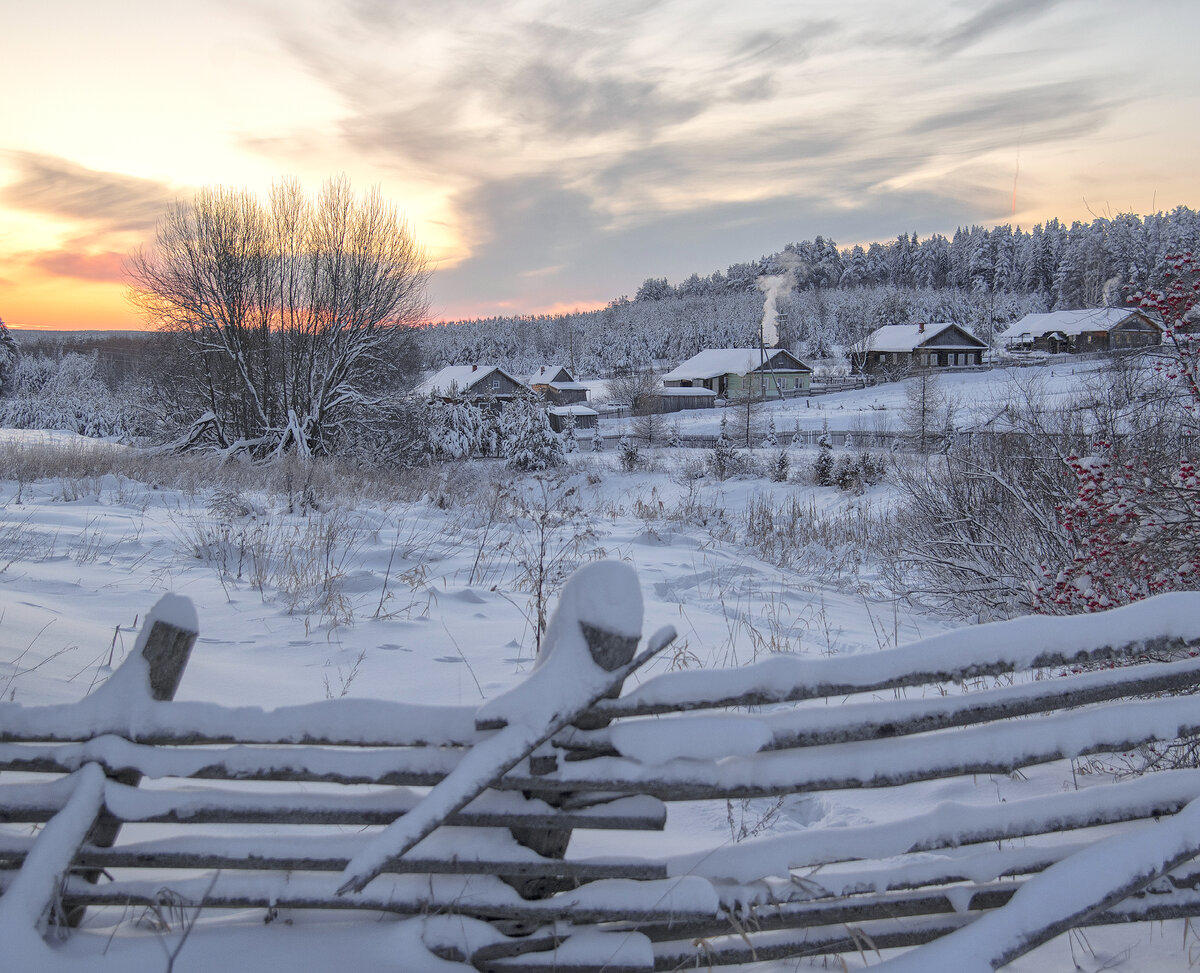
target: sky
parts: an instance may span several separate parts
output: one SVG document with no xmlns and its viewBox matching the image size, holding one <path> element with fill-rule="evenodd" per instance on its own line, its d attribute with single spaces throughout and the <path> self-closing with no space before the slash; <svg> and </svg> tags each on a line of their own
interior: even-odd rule
<svg viewBox="0 0 1200 973">
<path fill-rule="evenodd" d="M 429 315 L 434 320 L 594 308 L 635 292 L 645 278 L 710 273 L 821 234 L 844 246 L 910 234 L 952 233 L 958 225 L 1021 225 L 1200 206 L 1200 61 L 1194 54 L 1200 10 L 1195 0 L 851 0 L 847 2 L 671 0 L 406 0 L 43 0 L 0 7 L 0 315 L 12 328 L 146 328 L 127 300 L 122 261 L 153 240 L 155 221 L 171 203 L 215 184 L 266 194 L 273 182 L 292 176 L 312 190 L 342 172 L 363 192 L 376 184 L 402 211 L 433 264 Z"/>
</svg>

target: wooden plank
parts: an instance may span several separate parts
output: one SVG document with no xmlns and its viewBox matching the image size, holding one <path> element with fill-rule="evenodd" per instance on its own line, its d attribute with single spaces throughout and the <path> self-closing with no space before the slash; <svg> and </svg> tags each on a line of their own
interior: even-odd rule
<svg viewBox="0 0 1200 973">
<path fill-rule="evenodd" d="M 96 698 L 115 696 L 135 711 L 146 699 L 161 702 L 173 699 L 198 634 L 194 608 L 186 598 L 169 594 L 159 599 L 146 618 L 134 651 L 96 694 Z M 97 847 L 113 846 L 121 827 L 121 822 L 110 815 L 100 814 L 88 835 L 87 843 Z M 134 771 L 123 771 L 111 775 L 122 784 L 135 789 L 142 775 Z M 78 909 L 67 912 L 66 924 L 75 927 L 83 920 L 84 912 Z M 95 883 L 102 874 L 99 870 L 85 869 L 81 874 L 86 881 Z"/>
<path fill-rule="evenodd" d="M 83 844 L 73 862 L 77 867 L 96 868 L 225 870 L 342 871 L 349 860 L 350 854 L 317 854 L 324 839 L 308 836 L 286 841 L 277 837 L 245 838 L 223 836 L 125 843 L 110 849 Z M 569 879 L 572 886 L 585 881 L 620 879 L 647 881 L 667 878 L 666 864 L 647 860 L 617 858 L 570 860 L 539 858 L 531 854 L 528 858 L 507 857 L 477 858 L 464 854 L 439 858 L 413 857 L 391 862 L 385 871 L 390 874 L 487 874 L 517 877 L 561 877 Z M 34 839 L 0 835 L 0 860 L 6 868 L 19 866 L 26 858 Z M 361 840 L 345 843 L 349 845 L 361 844 Z"/>
<path fill-rule="evenodd" d="M 132 774 L 149 778 L 172 777 L 201 780 L 320 782 L 343 784 L 374 784 L 390 786 L 432 786 L 444 778 L 460 762 L 465 751 L 447 748 L 416 748 L 409 750 L 340 750 L 307 746 L 280 748 L 240 746 L 226 748 L 202 747 L 167 749 L 108 736 L 84 743 L 60 744 L 0 744 L 0 770 L 45 773 L 66 773 L 85 762 L 101 764 L 111 777 Z"/>
<path fill-rule="evenodd" d="M 80 845 L 93 829 L 101 807 L 104 779 L 100 769 L 88 766 L 80 769 L 70 782 L 70 793 L 62 807 L 45 826 L 22 861 L 20 871 L 6 883 L 0 901 L 0 930 L 7 939 L 23 936 L 25 927 L 32 929 L 43 921 L 51 911 L 62 882 Z"/>
<path fill-rule="evenodd" d="M 393 875 L 373 884 L 372 889 L 351 897 L 336 894 L 337 876 L 331 873 L 221 873 L 214 880 L 208 875 L 162 881 L 117 880 L 95 886 L 69 877 L 62 895 L 69 906 L 158 904 L 165 889 L 176 899 L 214 909 L 276 908 L 281 909 L 322 909 L 379 912 L 397 915 L 427 915 L 434 912 L 524 922 L 534 926 L 557 921 L 577 923 L 697 921 L 710 913 L 681 908 L 672 898 L 680 886 L 680 879 L 646 882 L 616 882 L 613 891 L 588 892 L 608 883 L 595 883 L 543 900 L 526 901 L 496 877 L 488 875 Z M 12 877 L 0 871 L 0 889 L 8 887 Z"/>
<path fill-rule="evenodd" d="M 395 790 L 365 795 L 298 791 L 290 793 L 271 793 L 209 789 L 186 792 L 132 788 L 108 780 L 104 788 L 107 811 L 129 823 L 326 824 L 353 826 L 386 825 L 418 804 L 421 795 Z M 588 806 L 559 811 L 542 801 L 511 793 L 486 793 L 451 817 L 447 823 L 475 827 L 536 827 L 560 830 L 581 829 L 660 830 L 665 826 L 666 810 L 661 801 L 647 796 L 620 797 L 612 800 L 593 800 Z M 0 785 L 0 823 L 34 823 L 49 820 L 65 803 L 68 791 L 60 781 Z"/>
<path fill-rule="evenodd" d="M 103 711 L 85 699 L 75 703 L 38 706 L 0 702 L 0 742 L 73 742 L 105 735 L 132 737 L 148 745 L 165 746 L 238 744 L 355 747 L 414 747 L 471 746 L 484 736 L 474 726 L 475 706 L 435 706 L 370 699 L 347 698 L 318 701 L 268 710 L 249 706 L 229 707 L 215 703 L 187 701 L 145 707 L 133 723 L 126 713 Z M 231 725 L 239 728 L 236 736 L 229 734 Z"/>
<path fill-rule="evenodd" d="M 618 562 L 595 562 L 578 570 L 565 587 L 545 637 L 552 646 L 545 665 L 536 666 L 525 682 L 494 702 L 502 713 L 506 699 L 522 703 L 522 721 L 511 723 L 474 747 L 450 774 L 432 789 L 419 806 L 374 838 L 370 846 L 348 864 L 339 894 L 361 892 L 390 858 L 401 856 L 583 712 L 621 686 L 626 678 L 666 647 L 676 636 L 673 628 L 664 629 L 650 638 L 644 652 L 634 656 L 639 636 L 602 627 L 602 619 L 577 614 L 581 604 L 589 613 L 608 606 L 593 603 L 596 588 L 605 594 L 600 600 L 607 601 L 617 591 L 636 607 L 636 628 L 640 630 L 642 612 L 640 590 L 633 569 Z M 540 708 L 536 703 L 541 693 L 555 694 L 550 707 Z M 582 638 L 587 654 L 565 654 Z M 552 645 L 561 638 L 562 646 Z"/>
<path fill-rule="evenodd" d="M 773 735 L 765 749 L 783 749 L 839 743 L 884 739 L 1087 706 L 1127 698 L 1172 693 L 1190 693 L 1200 687 L 1200 657 L 1170 663 L 1142 664 L 1117 670 L 1088 673 L 951 696 L 852 703 L 831 707 L 801 709 L 782 713 L 750 714 L 746 718 L 759 718 Z M 570 730 L 554 738 L 553 743 L 567 751 L 568 761 L 617 754 L 609 730 Z M 685 722 L 694 718 L 684 714 L 666 718 Z"/>
<path fill-rule="evenodd" d="M 657 675 L 618 700 L 600 701 L 589 716 L 600 719 L 690 711 L 696 709 L 759 706 L 825 697 L 840 697 L 929 684 L 953 684 L 1025 670 L 1069 668 L 1112 661 L 1185 654 L 1200 646 L 1200 621 L 1179 622 L 1179 618 L 1200 619 L 1200 594 L 1188 592 L 1163 595 L 1096 615 L 1055 618 L 1018 619 L 951 632 L 874 655 L 870 668 L 851 657 L 822 659 L 776 656 L 754 665 L 728 670 L 692 670 Z"/>
<path fill-rule="evenodd" d="M 1131 751 L 1144 744 L 1200 735 L 1200 714 L 1187 698 L 1109 704 L 1045 717 L 1037 721 L 1010 721 L 928 734 L 929 746 L 917 746 L 903 738 L 754 753 L 734 761 L 681 759 L 648 766 L 627 757 L 604 757 L 584 763 L 566 763 L 556 773 L 544 776 L 508 774 L 497 786 L 539 793 L 590 788 L 617 793 L 646 793 L 672 801 L 769 796 L 830 790 L 887 787 L 955 776 L 1010 773 L 1025 767 L 1088 754 Z"/>
<path fill-rule="evenodd" d="M 774 959 L 797 959 L 849 953 L 873 953 L 877 950 L 919 946 L 930 943 L 975 921 L 982 913 L 970 912 L 874 920 L 851 925 L 810 926 L 790 929 L 759 931 L 752 922 L 739 923 L 740 931 L 728 925 L 720 935 L 690 939 L 681 937 L 654 942 L 655 971 L 669 971 L 763 962 Z M 1072 928 L 1086 928 L 1132 922 L 1151 922 L 1200 916 L 1200 892 L 1186 890 L 1131 898 L 1110 909 L 1085 918 Z M 480 968 L 514 973 L 522 967 L 496 962 Z"/>
</svg>

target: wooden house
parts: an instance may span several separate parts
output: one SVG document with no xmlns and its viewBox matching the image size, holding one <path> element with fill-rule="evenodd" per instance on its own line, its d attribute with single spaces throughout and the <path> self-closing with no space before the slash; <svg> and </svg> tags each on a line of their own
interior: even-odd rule
<svg viewBox="0 0 1200 973">
<path fill-rule="evenodd" d="M 988 345 L 953 322 L 923 323 L 884 326 L 869 334 L 864 351 L 854 366 L 869 374 L 916 369 L 951 368 L 981 365 L 983 353 L 988 349 Z"/>
<path fill-rule="evenodd" d="M 445 367 L 415 387 L 414 394 L 422 398 L 439 398 L 447 401 L 492 398 L 500 402 L 509 401 L 522 394 L 531 394 L 530 386 L 498 366 L 490 365 L 457 365 Z"/>
<path fill-rule="evenodd" d="M 1078 354 L 1101 351 L 1118 351 L 1157 346 L 1162 340 L 1162 328 L 1139 310 L 1123 307 L 1111 307 L 1028 314 L 1011 326 L 1006 337 L 1006 346 L 1012 349 L 1030 349 L 1050 354 L 1063 353 Z"/>
<path fill-rule="evenodd" d="M 568 405 L 587 401 L 587 387 L 579 382 L 564 365 L 545 365 L 527 377 L 526 382 L 534 391 L 543 395 L 546 401 L 554 405 Z"/>
<path fill-rule="evenodd" d="M 720 397 L 745 395 L 750 392 L 767 398 L 806 392 L 810 388 L 812 368 L 783 349 L 740 348 L 706 349 L 662 376 L 665 388 L 706 388 Z"/>
</svg>

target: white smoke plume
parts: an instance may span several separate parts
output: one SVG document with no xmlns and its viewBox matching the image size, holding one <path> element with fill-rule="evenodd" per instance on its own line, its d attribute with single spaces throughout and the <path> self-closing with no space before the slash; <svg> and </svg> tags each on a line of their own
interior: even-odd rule
<svg viewBox="0 0 1200 973">
<path fill-rule="evenodd" d="M 807 273 L 808 263 L 789 250 L 778 254 L 777 261 L 783 269 L 781 274 L 760 276 L 756 281 L 756 287 L 765 294 L 761 330 L 763 346 L 769 348 L 777 346 L 779 342 L 776 303 L 777 298 L 789 292 L 797 279 L 797 275 Z"/>
</svg>

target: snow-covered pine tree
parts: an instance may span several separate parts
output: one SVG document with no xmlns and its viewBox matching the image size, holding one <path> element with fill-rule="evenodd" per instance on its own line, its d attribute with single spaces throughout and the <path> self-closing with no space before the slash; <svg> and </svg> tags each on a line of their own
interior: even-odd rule
<svg viewBox="0 0 1200 973">
<path fill-rule="evenodd" d="M 2 318 L 0 318 L 0 396 L 8 394 L 8 387 L 16 368 L 19 352 L 16 342 Z"/>
<path fill-rule="evenodd" d="M 762 448 L 775 448 L 779 446 L 777 432 L 773 415 L 769 419 L 768 430 L 761 444 Z"/>
<path fill-rule="evenodd" d="M 505 405 L 501 413 L 500 420 L 503 436 L 501 444 L 501 450 L 509 467 L 521 471 L 534 471 L 559 466 L 564 462 L 562 441 L 551 429 L 546 412 L 530 397 L 520 397 Z"/>
<path fill-rule="evenodd" d="M 724 414 L 721 419 L 718 437 L 709 455 L 708 466 L 713 475 L 722 480 L 733 474 L 740 464 L 740 456 L 727 436 L 727 421 Z"/>
<path fill-rule="evenodd" d="M 834 462 L 832 453 L 833 447 L 828 431 L 822 433 L 817 442 L 818 451 L 814 464 L 814 479 L 817 485 L 826 486 L 834 485 Z"/>
<path fill-rule="evenodd" d="M 771 463 L 770 472 L 771 479 L 775 482 L 786 482 L 788 478 L 790 470 L 790 462 L 786 448 L 780 448 L 776 453 Z"/>
<path fill-rule="evenodd" d="M 603 448 L 603 439 L 598 422 L 593 429 L 593 434 L 591 440 L 591 448 L 594 453 L 602 452 Z"/>
<path fill-rule="evenodd" d="M 578 452 L 578 443 L 576 437 L 576 426 L 575 417 L 573 411 L 567 414 L 562 437 L 563 449 L 565 454 L 572 454 Z"/>
</svg>

